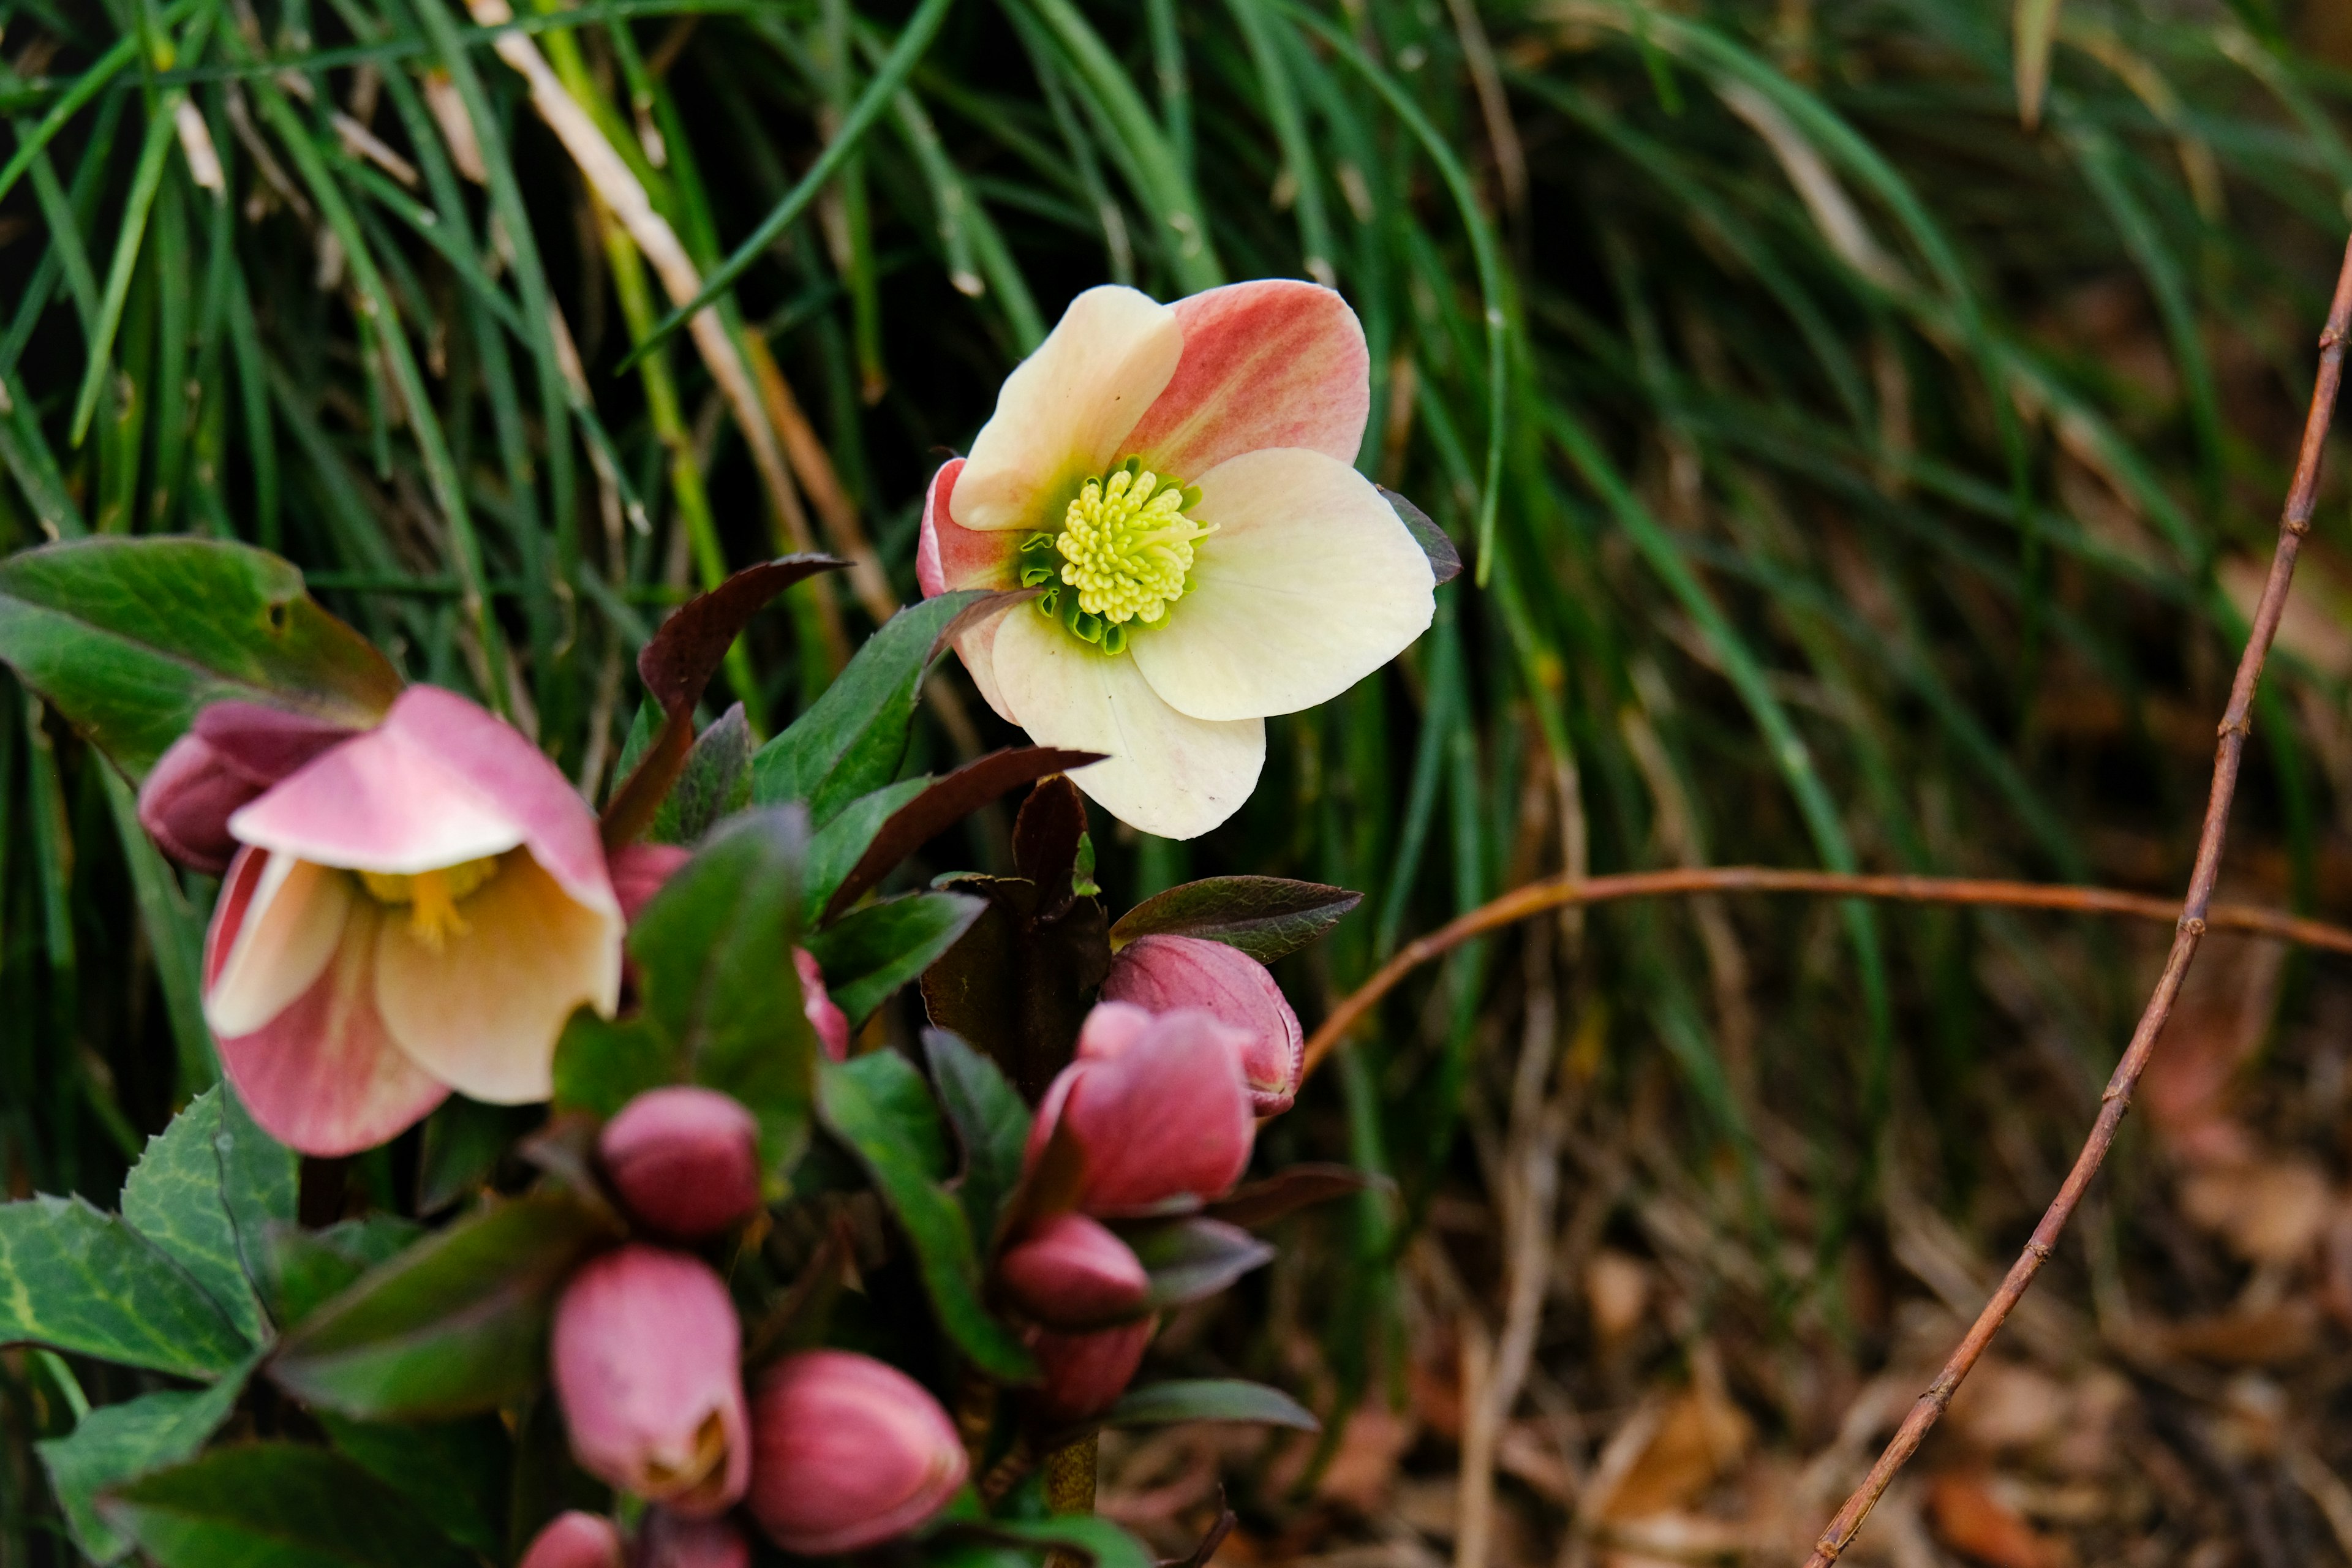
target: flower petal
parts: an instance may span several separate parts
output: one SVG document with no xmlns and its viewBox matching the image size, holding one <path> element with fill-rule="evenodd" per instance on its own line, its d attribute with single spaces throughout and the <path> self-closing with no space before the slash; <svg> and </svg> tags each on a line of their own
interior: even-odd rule
<svg viewBox="0 0 2352 1568">
<path fill-rule="evenodd" d="M 257 1122 L 280 1142 L 306 1154 L 327 1157 L 349 1154 L 384 1142 L 425 1116 L 446 1097 L 448 1089 L 415 1065 L 393 1042 L 377 1010 L 374 958 L 381 912 L 367 900 L 349 897 L 331 955 L 308 988 L 257 1028 L 243 1034 L 218 1033 L 225 1071 Z"/>
<path fill-rule="evenodd" d="M 927 490 L 917 553 L 918 585 L 927 598 L 947 591 L 974 588 L 1008 589 L 1018 585 L 1013 570 L 1020 541 L 1001 531 L 981 531 L 958 524 L 951 511 L 958 479 L 968 460 L 952 458 L 939 469 Z"/>
<path fill-rule="evenodd" d="M 1045 512 L 1062 503 L 1082 479 L 1112 465 L 1138 421 L 1168 384 L 1181 354 L 1182 335 L 1175 311 L 1132 289 L 1104 285 L 1078 294 L 1046 340 L 1003 382 L 993 416 L 979 433 L 953 490 L 951 515 L 966 530 L 988 531 L 1045 527 L 1058 522 Z"/>
<path fill-rule="evenodd" d="M 503 857 L 497 874 L 458 906 L 467 929 L 445 935 L 437 951 L 396 913 L 383 921 L 377 943 L 377 1001 L 394 1041 L 420 1064 L 472 1099 L 496 1103 L 523 1103 L 549 1098 L 552 1052 L 569 1015 L 583 1002 L 609 1016 L 617 1002 L 621 964 L 621 916 L 581 904 L 527 852 Z"/>
<path fill-rule="evenodd" d="M 1233 457 L 1266 447 L 1305 447 L 1352 464 L 1360 447 L 1370 408 L 1369 358 L 1363 331 L 1354 312 L 1336 290 L 1295 279 L 1261 279 L 1213 289 L 1177 301 L 1172 307 L 1182 332 L 1182 354 L 1173 376 L 1138 425 L 1126 446 L 1154 469 L 1192 480 Z"/>
<path fill-rule="evenodd" d="M 1144 831 L 1178 839 L 1195 837 L 1228 819 L 1248 797 L 1264 763 L 1265 737 L 1262 721 L 1212 722 L 1187 717 L 1157 696 L 1129 657 L 1104 657 L 1076 639 L 1024 605 L 1008 612 L 994 634 L 993 669 L 1010 711 L 1036 743 L 1105 752 L 1107 760 L 1071 771 L 1070 778 L 1120 820 Z"/>
<path fill-rule="evenodd" d="M 1192 588 L 1171 608 L 1163 625 L 1136 634 L 1130 646 L 1136 663 L 1157 693 L 1178 711 L 1204 721 L 1232 721 L 1295 711 L 1334 698 L 1410 645 L 1432 623 L 1434 579 L 1426 556 L 1375 487 L 1347 465 L 1326 455 L 1297 448 L 1275 448 L 1237 457 L 1202 476 L 1197 518 L 1217 529 L 1198 549 Z"/>
<path fill-rule="evenodd" d="M 247 849 L 235 862 L 208 943 L 207 980 L 204 1002 L 206 1022 L 218 1036 L 242 1035 L 261 1027 L 312 987 L 338 949 L 355 896 L 348 875 L 287 856 Z"/>
<path fill-rule="evenodd" d="M 952 644 L 976 689 L 991 709 L 1008 722 L 1019 723 L 1003 695 L 995 672 L 995 645 L 1001 628 L 1015 612 L 1026 606 L 1015 605 L 984 616 L 957 634 Z"/>
</svg>

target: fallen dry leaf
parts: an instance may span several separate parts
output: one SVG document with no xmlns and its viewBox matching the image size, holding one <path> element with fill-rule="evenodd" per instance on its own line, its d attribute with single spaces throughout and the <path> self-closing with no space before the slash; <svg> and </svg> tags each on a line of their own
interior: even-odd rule
<svg viewBox="0 0 2352 1568">
<path fill-rule="evenodd" d="M 2186 1216 L 2220 1238 L 2230 1250 L 2252 1263 L 2293 1263 L 2307 1256 L 2329 1221 L 2334 1199 L 2326 1176 L 2315 1163 L 2298 1160 L 2223 1164 L 2200 1168 L 2182 1177 L 2179 1200 Z"/>
<path fill-rule="evenodd" d="M 1599 1510 L 1602 1520 L 1621 1521 L 1672 1511 L 1696 1499 L 1719 1476 L 1739 1463 L 1754 1436 L 1753 1427 L 1747 1415 L 1720 1394 L 1696 1386 L 1675 1400 L 1665 1411 L 1654 1436 Z"/>
<path fill-rule="evenodd" d="M 1946 1547 L 1989 1568 L 2063 1568 L 2072 1562 L 2072 1552 L 2063 1544 L 2041 1535 L 1997 1495 L 1985 1475 L 1978 1471 L 1947 1469 L 1931 1478 L 1926 1500 L 1933 1532 Z"/>
<path fill-rule="evenodd" d="M 2067 1417 L 2072 1401 L 2067 1388 L 2053 1377 L 2013 1361 L 1992 1360 L 1979 1367 L 1961 1386 L 1946 1417 L 1952 1431 L 1977 1447 L 1992 1452 L 2032 1447 L 2054 1435 Z"/>
<path fill-rule="evenodd" d="M 1650 1271 L 1647 1266 L 1631 1255 L 1612 1249 L 1601 1249 L 1586 1268 L 1583 1284 L 1594 1334 L 1606 1346 L 1621 1342 L 1643 1322 L 1650 1301 Z"/>
<path fill-rule="evenodd" d="M 1394 1485 L 1398 1465 L 1415 1437 L 1412 1422 L 1381 1404 L 1360 1405 L 1349 1417 L 1331 1458 L 1317 1487 L 1318 1496 L 1346 1504 L 1367 1515 L 1381 1511 Z"/>
</svg>

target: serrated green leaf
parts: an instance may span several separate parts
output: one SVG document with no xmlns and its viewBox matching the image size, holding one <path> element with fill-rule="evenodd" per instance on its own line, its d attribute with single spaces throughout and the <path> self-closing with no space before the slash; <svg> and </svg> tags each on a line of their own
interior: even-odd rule
<svg viewBox="0 0 2352 1568">
<path fill-rule="evenodd" d="M 1157 1555 L 1124 1529 L 1108 1519 L 1081 1515 L 1065 1515 L 1038 1520 L 993 1519 L 983 1521 L 952 1521 L 939 1532 L 948 1542 L 961 1536 L 1065 1549 L 1090 1561 L 1096 1568 L 1159 1568 Z"/>
<path fill-rule="evenodd" d="M 172 1259 L 129 1226 L 78 1199 L 41 1195 L 0 1206 L 0 1343 L 29 1342 L 186 1377 L 210 1379 L 239 1363 L 250 1344 L 208 1295 Z"/>
<path fill-rule="evenodd" d="M 226 1446 L 184 1465 L 145 1477 L 112 1492 L 100 1504 L 103 1515 L 163 1568 L 477 1568 L 472 1556 L 432 1527 L 409 1502 L 351 1460 L 323 1449 L 279 1443 Z"/>
<path fill-rule="evenodd" d="M 684 1072 L 681 1046 L 668 1040 L 645 1017 L 609 1021 L 584 1005 L 574 1012 L 560 1038 L 553 1058 L 553 1100 L 557 1106 L 610 1118 L 638 1093 L 679 1080 Z"/>
<path fill-rule="evenodd" d="M 110 1564 L 129 1553 L 134 1545 L 104 1521 L 95 1504 L 99 1494 L 143 1474 L 178 1463 L 194 1454 L 228 1417 L 243 1391 L 249 1363 L 205 1390 L 157 1390 L 123 1403 L 89 1410 L 69 1436 L 36 1444 L 77 1545 L 94 1562 Z"/>
<path fill-rule="evenodd" d="M 1243 1380 L 1207 1379 L 1169 1381 L 1129 1390 L 1103 1419 L 1104 1426 L 1139 1426 L 1207 1420 L 1245 1422 L 1281 1426 L 1311 1432 L 1321 1428 L 1312 1413 L 1282 1391 Z"/>
<path fill-rule="evenodd" d="M 657 808 L 648 836 L 655 842 L 692 845 L 722 818 L 750 804 L 752 735 L 743 707 L 739 701 L 702 731 L 689 749 L 678 776 Z"/>
<path fill-rule="evenodd" d="M 124 1183 L 121 1204 L 122 1219 L 182 1266 L 250 1343 L 258 1343 L 268 1331 L 260 1301 L 246 1272 L 234 1224 L 225 1204 L 217 1142 L 221 1125 L 221 1091 L 216 1088 L 198 1096 L 161 1132 L 152 1137 Z"/>
<path fill-rule="evenodd" d="M 922 1036 L 938 1098 L 956 1132 L 964 1159 L 957 1194 L 983 1256 L 989 1251 L 1004 1203 L 1019 1182 L 1033 1111 L 995 1065 L 950 1031 L 928 1028 Z"/>
<path fill-rule="evenodd" d="M 286 1334 L 270 1366 L 272 1380 L 305 1403 L 362 1419 L 411 1420 L 446 1417 L 490 1409 L 537 1386 L 544 1373 L 545 1341 L 555 1293 L 581 1255 L 611 1234 L 609 1216 L 562 1193 L 540 1192 L 476 1211 L 367 1274 Z"/>
<path fill-rule="evenodd" d="M 267 1261 L 263 1273 L 271 1310 L 281 1329 L 290 1329 L 373 1268 L 389 1260 L 425 1234 L 422 1226 L 396 1215 L 377 1214 L 342 1222 L 318 1231 L 304 1231 L 289 1222 L 276 1225 L 261 1245 Z"/>
<path fill-rule="evenodd" d="M 842 880 L 855 868 L 885 823 L 932 784 L 931 775 L 924 774 L 896 782 L 854 800 L 811 837 L 803 904 L 803 924 L 814 927 Z"/>
<path fill-rule="evenodd" d="M 1125 1237 L 1150 1278 L 1146 1305 L 1155 1310 L 1181 1305 L 1220 1292 L 1242 1276 L 1273 1259 L 1275 1249 L 1235 1226 L 1210 1218 L 1189 1216 L 1176 1221 L 1130 1230 Z"/>
<path fill-rule="evenodd" d="M 297 568 L 268 552 L 231 542 L 162 537 L 88 539 L 25 552 L 0 562 L 0 658 L 131 774 L 139 779 L 207 702 L 233 698 L 289 708 L 360 728 L 375 722 L 400 689 L 398 674 L 365 639 L 309 598 Z"/>
<path fill-rule="evenodd" d="M 496 1559 L 502 1555 L 506 1542 L 505 1505 L 513 1446 L 503 1423 L 493 1415 L 450 1422 L 400 1425 L 355 1421 L 326 1411 L 317 1415 L 337 1449 L 399 1494 L 449 1539 Z"/>
<path fill-rule="evenodd" d="M 807 938 L 806 944 L 824 973 L 828 993 L 856 1026 L 875 1011 L 890 994 L 922 973 L 961 937 L 987 908 L 984 900 L 959 893 L 929 891 L 907 895 L 856 910 Z"/>
<path fill-rule="evenodd" d="M 222 1200 L 236 1237 L 239 1256 L 247 1279 L 258 1283 L 269 1279 L 269 1239 L 278 1227 L 293 1226 L 298 1215 L 299 1157 L 261 1128 L 243 1105 L 232 1085 L 225 1083 L 218 1088 L 220 1112 L 214 1143 L 220 1168 Z"/>
<path fill-rule="evenodd" d="M 1035 1363 L 1011 1330 L 987 1310 L 981 1299 L 981 1260 L 962 1209 L 929 1173 L 934 1157 L 891 1116 L 889 1100 L 874 1093 L 866 1078 L 892 1070 L 827 1063 L 820 1070 L 818 1103 L 825 1126 L 856 1155 L 912 1246 L 926 1291 L 943 1329 L 977 1367 L 1008 1382 L 1032 1381 L 1036 1375 Z"/>
<path fill-rule="evenodd" d="M 902 609 L 868 638 L 818 700 L 788 729 L 763 746 L 753 759 L 753 800 L 761 805 L 804 802 L 813 824 L 822 826 L 851 802 L 891 782 L 898 770 L 921 681 L 960 616 L 995 595 L 982 589 L 948 592 Z"/>
</svg>

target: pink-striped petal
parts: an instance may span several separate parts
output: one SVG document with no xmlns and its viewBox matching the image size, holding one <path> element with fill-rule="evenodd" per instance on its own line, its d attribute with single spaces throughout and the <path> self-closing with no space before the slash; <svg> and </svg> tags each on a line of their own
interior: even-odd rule
<svg viewBox="0 0 2352 1568">
<path fill-rule="evenodd" d="M 1003 382 L 993 416 L 978 434 L 953 491 L 951 516 L 967 530 L 1057 529 L 1060 510 L 1086 477 L 1101 472 L 1122 458 L 1136 423 L 1167 386 L 1182 353 L 1182 335 L 1176 313 L 1133 289 L 1105 285 L 1079 293 L 1046 340 Z"/>
<path fill-rule="evenodd" d="M 1246 801 L 1264 763 L 1265 735 L 1262 720 L 1211 722 L 1183 715 L 1152 690 L 1130 657 L 1101 655 L 1024 605 L 1009 612 L 997 628 L 992 651 L 993 673 L 1011 713 L 1038 744 L 1105 752 L 1107 760 L 1071 771 L 1071 779 L 1118 819 L 1146 832 L 1178 839 L 1192 838 L 1224 822 Z M 1156 627 L 1136 640 L 1167 634 Z"/>
<path fill-rule="evenodd" d="M 1198 550 L 1191 590 L 1171 608 L 1163 624 L 1134 636 L 1132 656 L 1155 692 L 1175 710 L 1201 720 L 1229 721 L 1297 711 L 1338 696 L 1409 646 L 1433 620 L 1434 577 L 1426 555 L 1379 491 L 1352 468 L 1324 454 L 1298 448 L 1271 448 L 1238 456 L 1200 478 L 1202 500 L 1192 515 L 1217 530 Z"/>
<path fill-rule="evenodd" d="M 1172 308 L 1182 333 L 1182 353 L 1174 374 L 1129 437 L 1125 447 L 1157 471 L 1196 482 L 1212 468 L 1243 453 L 1270 447 L 1305 447 L 1352 464 L 1360 447 L 1370 407 L 1369 357 L 1361 325 L 1340 294 L 1318 285 L 1289 279 L 1261 279 L 1213 289 L 1177 301 Z"/>
<path fill-rule="evenodd" d="M 471 1098 L 494 1104 L 544 1100 L 551 1093 L 551 1058 L 565 1021 L 584 1003 L 609 1016 L 618 1003 L 624 925 L 618 909 L 596 910 L 579 901 L 526 851 L 503 856 L 496 874 L 457 906 L 466 929 L 443 934 L 437 948 L 418 933 L 401 910 L 388 910 L 376 943 L 377 1002 L 394 1040 L 422 1067 Z"/>
<path fill-rule="evenodd" d="M 917 552 L 917 577 L 926 598 L 947 591 L 977 588 L 1006 590 L 1019 585 L 1013 570 L 1018 552 L 1019 537 L 1001 531 L 977 531 L 957 523 L 951 510 L 958 480 L 968 460 L 958 457 L 940 466 L 927 490 Z"/>
<path fill-rule="evenodd" d="M 257 1029 L 217 1036 L 224 1067 L 240 1099 L 259 1124 L 278 1141 L 308 1155 L 344 1156 L 384 1142 L 425 1117 L 447 1096 L 447 1088 L 411 1062 L 392 1040 L 376 1008 L 374 955 L 380 912 L 366 900 L 352 900 L 330 960 L 307 989 Z"/>
</svg>

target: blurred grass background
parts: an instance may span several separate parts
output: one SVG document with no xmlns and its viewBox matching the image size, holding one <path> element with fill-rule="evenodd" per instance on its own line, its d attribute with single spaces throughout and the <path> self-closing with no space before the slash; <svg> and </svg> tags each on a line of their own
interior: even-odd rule
<svg viewBox="0 0 2352 1568">
<path fill-rule="evenodd" d="M 1407 657 L 1325 709 L 1273 722 L 1265 779 L 1236 821 L 1189 846 L 1097 826 L 1113 909 L 1192 875 L 1273 871 L 1361 889 L 1363 910 L 1283 976 L 1309 1022 L 1403 940 L 1536 875 L 1720 861 L 2010 876 L 2176 891 L 2185 876 L 2223 691 L 2273 531 L 2352 190 L 2352 13 L 2328 0 L 528 0 L 505 47 L 452 0 L 0 0 L 0 548 L 97 532 L 198 531 L 278 549 L 411 674 L 499 700 L 594 793 L 636 705 L 633 656 L 667 604 L 757 558 L 814 545 L 858 563 L 762 617 L 727 673 L 762 734 L 784 724 L 912 583 L 921 486 L 1076 289 L 1110 279 L 1169 298 L 1232 279 L 1308 275 L 1344 289 L 1371 340 L 1375 403 L 1360 466 L 1436 516 L 1475 563 Z M 1171 1333 L 1169 1356 L 1249 1366 L 1340 1415 L 1323 1450 L 1236 1486 L 1261 1552 L 1295 1557 L 1401 1507 L 1317 1480 L 1363 1467 L 1366 1422 L 1411 1415 L 1387 1468 L 1442 1471 L 1456 1511 L 1418 1536 L 1474 1563 L 1513 1557 L 1510 1509 L 1567 1552 L 1611 1549 L 1588 1480 L 1651 1387 L 1716 1389 L 1761 1452 L 1819 1453 L 1907 1343 L 1899 1297 L 1966 1295 L 1969 1268 L 2005 1260 L 2063 1168 L 2141 998 L 2145 933 L 2050 917 L 1704 900 L 1564 917 L 1463 950 L 1396 1000 L 1267 1138 L 1274 1159 L 1348 1159 L 1397 1185 L 1297 1226 L 1283 1268 L 1234 1313 Z M 113 1194 L 131 1152 L 209 1074 L 193 977 L 209 887 L 163 867 L 96 758 L 12 685 L 0 724 L 0 1167 L 9 1190 Z M 2326 1202 L 2273 1294 L 2319 1304 L 2309 1354 L 2345 1362 L 2326 1245 L 2346 1152 L 2342 977 L 2221 947 L 2205 1089 L 2171 1144 L 2135 1137 L 2049 1293 L 2099 1309 L 2080 1356 L 2109 1356 L 2136 1295 L 2177 1319 L 2236 1311 L 2269 1264 L 2179 1218 L 2174 1182 L 2226 1096 L 2267 1160 L 2317 1173 Z M 2257 726 L 2225 894 L 2329 914 L 2347 900 L 2352 579 L 2341 479 L 2334 477 Z M 10 1369 L 0 1562 L 54 1560 L 35 1465 L 37 1388 Z M 750 249 L 719 328 L 616 367 L 791 195 L 793 220 Z M 950 661 L 916 745 L 921 765 L 1007 738 Z M 2264 1529 L 2352 1542 L 2352 1495 L 2287 1479 Z M 2209 1471 L 2217 1539 L 2262 1558 L 2242 1496 Z M 982 818 L 930 868 L 999 859 L 1002 826 Z M 1543 1432 L 1566 1476 L 1549 1492 L 1506 1439 Z M 370 1168 L 381 1202 L 405 1203 L 413 1147 Z M 2296 1387 L 2325 1431 L 2343 1372 Z"/>
</svg>

